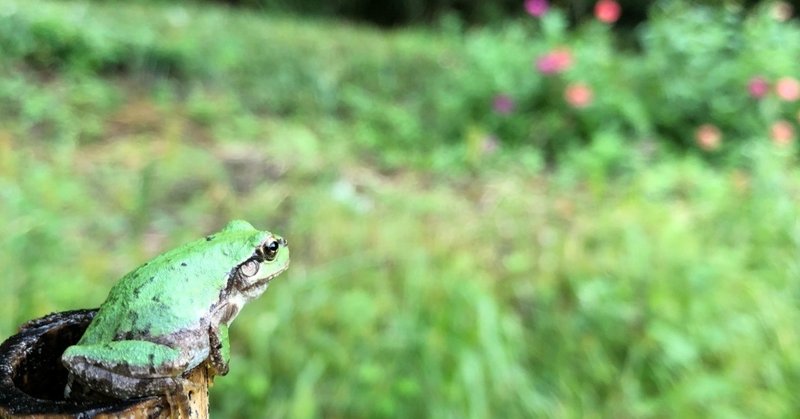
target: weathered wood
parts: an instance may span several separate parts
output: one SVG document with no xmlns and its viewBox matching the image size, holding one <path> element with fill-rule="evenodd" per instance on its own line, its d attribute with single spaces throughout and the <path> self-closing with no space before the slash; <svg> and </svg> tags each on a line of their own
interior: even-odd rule
<svg viewBox="0 0 800 419">
<path fill-rule="evenodd" d="M 18 334 L 9 338 L 0 347 L 0 418 L 60 418 L 83 417 L 110 418 L 161 418 L 176 417 L 177 412 L 172 412 L 165 396 L 128 400 L 84 401 L 64 400 L 63 392 L 67 379 L 67 372 L 60 362 L 61 355 L 67 347 L 77 342 L 95 314 L 97 310 L 78 310 L 60 313 L 55 313 L 29 322 L 21 326 Z M 168 395 L 173 399 L 188 398 L 191 412 L 189 419 L 208 419 L 207 369 L 204 363 L 186 376 L 196 385 L 198 390 L 185 395 L 178 394 Z"/>
</svg>

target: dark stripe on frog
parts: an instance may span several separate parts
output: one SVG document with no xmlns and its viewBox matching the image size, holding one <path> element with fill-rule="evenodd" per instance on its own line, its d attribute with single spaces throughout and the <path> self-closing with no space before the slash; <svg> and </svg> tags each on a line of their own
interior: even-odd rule
<svg viewBox="0 0 800 419">
<path fill-rule="evenodd" d="M 242 282 L 243 280 L 240 276 L 240 267 L 249 262 L 255 260 L 259 262 L 263 262 L 263 251 L 259 245 L 250 257 L 232 269 L 228 275 L 226 286 L 220 293 L 219 301 L 212 306 L 212 310 L 216 306 L 232 292 L 236 287 L 236 282 Z"/>
</svg>

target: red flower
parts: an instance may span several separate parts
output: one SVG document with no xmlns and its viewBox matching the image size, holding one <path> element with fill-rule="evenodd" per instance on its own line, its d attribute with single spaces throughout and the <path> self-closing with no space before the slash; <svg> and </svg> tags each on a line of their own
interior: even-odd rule
<svg viewBox="0 0 800 419">
<path fill-rule="evenodd" d="M 792 102 L 800 99 L 800 82 L 796 79 L 792 77 L 783 77 L 777 80 L 775 87 L 776 93 L 778 97 L 782 100 Z"/>
<path fill-rule="evenodd" d="M 713 151 L 719 148 L 721 144 L 722 135 L 719 129 L 714 124 L 704 124 L 699 126 L 695 132 L 695 138 L 699 147 L 706 151 Z"/>
<path fill-rule="evenodd" d="M 614 0 L 600 0 L 595 4 L 594 13 L 596 18 L 602 22 L 610 24 L 616 22 L 619 18 L 621 14 L 621 8 L 618 2 Z"/>
<path fill-rule="evenodd" d="M 532 16 L 537 17 L 541 17 L 548 11 L 549 5 L 547 0 L 526 0 L 524 4 L 525 10 Z"/>
<path fill-rule="evenodd" d="M 577 82 L 579 83 L 572 83 L 567 86 L 564 92 L 564 97 L 567 103 L 573 107 L 578 109 L 587 107 L 593 102 L 593 91 L 587 84 Z"/>
<path fill-rule="evenodd" d="M 770 133 L 773 143 L 779 146 L 787 146 L 793 142 L 795 137 L 795 131 L 793 125 L 789 121 L 783 120 L 777 120 L 770 126 Z"/>
<path fill-rule="evenodd" d="M 752 98 L 761 99 L 768 93 L 769 89 L 769 82 L 764 77 L 760 76 L 754 76 L 748 83 L 747 89 Z"/>
<path fill-rule="evenodd" d="M 536 61 L 536 66 L 537 70 L 546 75 L 560 73 L 571 67 L 573 59 L 572 54 L 567 48 L 558 48 L 540 57 Z"/>
</svg>

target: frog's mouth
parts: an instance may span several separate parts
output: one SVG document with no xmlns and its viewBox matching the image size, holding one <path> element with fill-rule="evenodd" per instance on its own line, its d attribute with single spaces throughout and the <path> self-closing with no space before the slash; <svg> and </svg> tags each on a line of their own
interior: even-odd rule
<svg viewBox="0 0 800 419">
<path fill-rule="evenodd" d="M 287 260 L 283 267 L 267 276 L 260 278 L 258 278 L 251 283 L 245 286 L 241 287 L 237 287 L 241 293 L 248 295 L 257 295 L 263 292 L 267 287 L 271 281 L 273 279 L 282 273 L 287 269 L 289 264 Z"/>
</svg>

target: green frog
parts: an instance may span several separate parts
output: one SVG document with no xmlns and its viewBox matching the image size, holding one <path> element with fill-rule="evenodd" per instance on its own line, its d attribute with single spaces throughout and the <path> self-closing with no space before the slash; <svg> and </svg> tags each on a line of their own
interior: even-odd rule
<svg viewBox="0 0 800 419">
<path fill-rule="evenodd" d="M 210 377 L 226 374 L 229 370 L 230 348 L 228 337 L 228 327 L 246 303 L 260 296 L 267 288 L 271 280 L 287 269 L 290 261 L 287 240 L 268 231 L 259 231 L 246 221 L 237 220 L 229 223 L 223 230 L 159 255 L 124 276 L 113 288 L 78 343 L 66 349 L 61 359 L 69 374 L 66 396 L 70 397 L 77 381 L 84 388 L 117 399 L 179 393 L 194 386 L 183 375 L 206 361 Z M 177 402 L 178 411 L 184 411 L 188 402 Z"/>
</svg>

